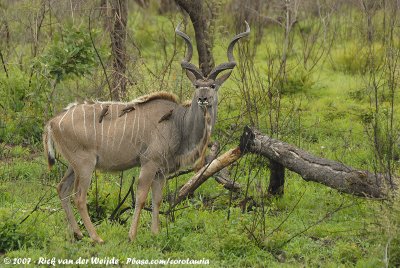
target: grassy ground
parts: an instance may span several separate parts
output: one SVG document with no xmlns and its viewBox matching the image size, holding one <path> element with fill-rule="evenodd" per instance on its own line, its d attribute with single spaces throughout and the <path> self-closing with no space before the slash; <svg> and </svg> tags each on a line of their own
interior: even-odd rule
<svg viewBox="0 0 400 268">
<path fill-rule="evenodd" d="M 398 241 L 398 214 L 387 203 L 352 197 L 313 183 L 306 183 L 298 175 L 288 172 L 285 188 L 285 194 L 282 198 L 265 200 L 264 215 L 259 207 L 242 214 L 239 204 L 242 197 L 234 198 L 230 206 L 230 193 L 211 180 L 200 188 L 193 199 L 182 204 L 174 216 L 174 221 L 162 215 L 162 233 L 158 236 L 152 236 L 149 230 L 151 213 L 144 211 L 137 240 L 129 244 L 127 237 L 131 211 L 120 217 L 128 222 L 121 224 L 104 219 L 97 222 L 98 233 L 107 241 L 104 245 L 95 245 L 87 238 L 75 243 L 67 230 L 64 213 L 61 209 L 55 188 L 63 169 L 62 164 L 49 174 L 40 149 L 18 146 L 3 148 L 4 157 L 0 165 L 1 189 L 0 193 L 1 243 L 13 248 L 0 258 L 29 258 L 37 262 L 40 257 L 75 260 L 80 257 L 84 259 L 114 257 L 125 263 L 128 258 L 143 259 L 207 259 L 214 267 L 227 266 L 245 267 L 264 266 L 339 266 L 378 267 L 384 265 L 384 256 L 388 241 L 392 237 L 391 243 L 388 249 L 393 262 L 399 264 L 399 251 L 394 247 Z M 303 123 L 302 137 L 315 137 L 310 139 L 301 138 L 300 146 L 321 156 L 342 161 L 353 166 L 369 168 L 371 153 L 361 124 L 354 112 L 363 109 L 363 105 L 353 100 L 348 94 L 357 87 L 357 78 L 328 70 L 320 74 L 317 85 L 308 91 L 293 97 L 304 99 L 301 119 Z M 95 183 L 92 184 L 89 203 L 93 219 L 109 216 L 117 204 L 119 178 L 115 175 L 97 174 L 99 191 L 99 205 L 103 210 L 99 215 L 95 213 Z M 246 164 L 256 161 L 265 164 L 262 160 L 250 155 L 241 160 L 237 178 L 242 185 L 251 180 L 250 192 L 257 202 L 261 202 L 258 191 L 267 187 L 268 170 L 262 167 L 257 174 L 246 171 Z M 125 174 L 123 194 L 127 191 L 130 177 L 138 174 L 135 170 Z M 187 178 L 180 178 L 178 182 L 170 181 L 168 186 L 170 193 Z M 168 202 L 164 202 L 163 210 L 168 209 Z M 30 214 L 37 204 L 39 209 Z M 31 216 L 19 224 L 27 215 Z"/>
<path fill-rule="evenodd" d="M 128 242 L 128 233 L 132 211 L 128 209 L 120 218 L 120 222 L 110 221 L 109 217 L 118 203 L 120 180 L 118 174 L 97 173 L 98 196 L 96 196 L 96 182 L 92 183 L 89 195 L 89 211 L 96 224 L 99 235 L 106 241 L 104 245 L 93 244 L 87 237 L 80 241 L 74 241 L 70 234 L 55 188 L 66 168 L 60 163 L 49 173 L 40 144 L 28 146 L 0 144 L 0 267 L 8 260 L 18 263 L 29 258 L 31 263 L 38 265 L 40 258 L 77 261 L 97 257 L 104 259 L 117 258 L 121 264 L 126 264 L 128 259 L 145 260 L 187 259 L 208 260 L 211 267 L 297 267 L 301 266 L 346 267 L 381 267 L 388 263 L 393 267 L 400 265 L 400 200 L 378 201 L 353 197 L 314 183 L 308 183 L 296 174 L 287 171 L 284 197 L 268 199 L 262 197 L 268 186 L 268 168 L 265 160 L 249 155 L 242 158 L 237 166 L 232 168 L 232 176 L 244 187 L 248 185 L 248 195 L 252 197 L 257 206 L 249 204 L 243 213 L 241 206 L 244 196 L 231 193 L 211 179 L 199 188 L 192 199 L 183 202 L 173 216 L 161 215 L 162 231 L 157 237 L 150 234 L 150 212 L 143 212 L 137 240 L 132 243 Z M 359 168 L 373 170 L 374 155 L 370 137 L 366 132 L 365 120 L 371 113 L 369 93 L 366 89 L 364 78 L 354 70 L 360 67 L 337 46 L 332 53 L 333 63 L 327 60 L 312 73 L 311 82 L 299 92 L 290 92 L 284 95 L 281 108 L 287 119 L 281 138 L 315 154 Z M 157 74 L 172 52 L 173 37 L 169 37 L 169 18 L 154 16 L 143 18 L 138 14 L 128 24 L 136 30 L 134 38 L 141 49 L 141 57 L 151 62 L 149 66 Z M 237 88 L 238 72 L 236 68 L 232 77 L 220 90 L 220 104 L 217 129 L 214 137 L 221 138 L 235 121 L 234 117 L 246 109 Z M 171 72 L 165 74 L 166 88 L 179 93 L 181 74 L 178 58 L 174 58 Z M 73 94 L 64 94 L 69 87 L 76 93 L 81 89 L 72 79 L 59 84 L 55 97 L 60 108 L 71 99 Z M 154 90 L 155 78 L 146 74 L 147 67 L 135 66 L 135 76 L 139 77 L 136 87 L 145 92 Z M 187 175 L 168 183 L 162 210 L 167 211 L 169 207 L 168 197 L 191 176 Z M 260 104 L 260 124 L 262 131 L 268 132 L 267 105 Z M 138 169 L 124 173 L 122 196 L 127 192 L 132 176 L 137 177 Z M 217 42 L 214 49 L 216 62 L 224 61 L 225 46 Z M 265 45 L 260 45 L 256 59 L 258 66 L 263 66 L 267 52 Z M 167 52 L 163 55 L 162 44 L 158 38 L 161 31 Z M 249 122 L 243 119 L 234 136 L 240 135 L 241 128 Z M 388 101 L 382 100 L 382 108 L 388 107 Z M 399 98 L 396 94 L 396 109 L 399 109 Z M 260 67 L 262 80 L 266 70 Z M 129 196 L 124 208 L 132 201 Z M 227 147 L 238 143 L 234 139 Z M 183 96 L 191 95 L 189 91 L 184 91 Z M 230 40 L 224 37 L 224 45 Z"/>
</svg>

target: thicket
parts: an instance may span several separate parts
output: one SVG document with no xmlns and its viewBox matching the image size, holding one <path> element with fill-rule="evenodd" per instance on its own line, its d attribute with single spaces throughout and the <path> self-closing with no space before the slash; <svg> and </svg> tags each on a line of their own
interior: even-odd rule
<svg viewBox="0 0 400 268">
<path fill-rule="evenodd" d="M 275 1 L 257 1 L 244 7 L 246 0 L 207 1 L 214 5 L 210 29 L 214 44 L 213 51 L 216 63 L 225 61 L 225 47 L 233 33 L 243 30 L 243 19 L 248 20 L 252 28 L 251 38 L 240 43 L 236 52 L 238 65 L 232 77 L 221 90 L 219 116 L 214 137 L 222 143 L 222 150 L 236 143 L 244 125 L 249 124 L 262 130 L 274 137 L 280 138 L 321 155 L 395 177 L 399 170 L 400 146 L 400 133 L 398 106 L 400 43 L 398 28 L 399 7 L 392 1 Z M 49 174 L 36 161 L 21 161 L 13 166 L 10 159 L 24 159 L 41 150 L 41 136 L 45 122 L 69 103 L 76 100 L 93 99 L 110 100 L 109 76 L 112 72 L 110 39 L 103 10 L 91 1 L 6 1 L 0 4 L 0 46 L 1 58 L 0 81 L 0 141 L 1 181 L 30 180 L 34 177 L 42 182 L 56 185 L 65 168 L 62 164 Z M 161 14 L 157 2 L 151 0 L 146 8 L 130 2 L 127 32 L 127 100 L 160 89 L 176 93 L 183 101 L 191 96 L 189 84 L 179 65 L 185 46 L 174 37 L 174 29 L 183 16 L 176 7 Z M 293 201 L 266 198 L 268 163 L 262 159 L 249 157 L 231 168 L 231 176 L 246 188 L 241 194 L 215 194 L 207 187 L 204 197 L 192 201 L 189 206 L 202 209 L 229 210 L 239 207 L 242 213 L 248 212 L 243 229 L 252 245 L 271 253 L 277 261 L 284 255 L 283 249 L 293 239 L 280 229 L 266 224 L 266 219 L 284 213 L 291 217 L 301 199 Z M 377 219 L 369 233 L 376 233 L 386 254 L 381 263 L 400 264 L 400 224 L 399 199 L 395 198 L 370 206 Z M 94 185 L 89 197 L 89 209 L 95 222 L 107 221 L 129 188 L 131 177 L 137 175 L 136 170 L 128 173 L 120 180 L 114 175 L 97 174 L 93 181 Z M 0 251 L 9 251 L 29 247 L 45 247 L 45 235 L 21 222 L 24 216 L 14 217 L 3 211 L 0 227 Z M 338 250 L 331 253 L 344 264 L 355 264 L 365 253 L 351 243 L 339 242 Z M 221 248 L 240 255 L 243 250 L 242 238 L 235 232 L 230 242 L 221 241 Z M 185 178 L 169 183 L 166 195 L 167 202 Z M 111 177 L 125 187 L 118 189 L 106 181 Z M 331 218 L 337 208 L 332 205 L 323 220 Z M 120 213 L 118 220 L 124 224 L 130 215 Z M 186 23 L 188 35 L 195 36 L 190 23 Z M 182 224 L 182 232 L 196 228 Z M 336 99 L 325 98 L 332 90 Z M 166 219 L 175 220 L 175 214 L 171 213 Z M 129 211 L 129 203 L 119 209 Z M 4 193 L 0 200 L 11 199 Z M 307 217 L 298 211 L 298 217 Z M 296 189 L 297 195 L 305 194 Z M 69 2 L 75 3 L 72 10 Z"/>
</svg>

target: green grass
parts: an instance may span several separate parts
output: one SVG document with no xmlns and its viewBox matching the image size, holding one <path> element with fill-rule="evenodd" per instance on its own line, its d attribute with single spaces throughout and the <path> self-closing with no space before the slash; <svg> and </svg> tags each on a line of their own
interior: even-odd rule
<svg viewBox="0 0 400 268">
<path fill-rule="evenodd" d="M 386 250 L 392 267 L 400 265 L 400 204 L 398 198 L 391 202 L 363 199 L 344 194 L 316 183 L 306 182 L 296 174 L 287 171 L 284 195 L 280 198 L 262 198 L 268 186 L 269 171 L 265 159 L 249 155 L 242 158 L 231 172 L 243 187 L 249 182 L 248 194 L 259 205 L 243 212 L 240 206 L 245 194 L 232 194 L 210 178 L 197 190 L 193 199 L 182 202 L 172 217 L 161 216 L 162 231 L 157 237 L 150 233 L 151 212 L 143 211 L 137 238 L 133 243 L 128 241 L 128 232 L 133 211 L 129 210 L 120 217 L 125 223 L 112 222 L 108 218 L 118 203 L 120 175 L 97 172 L 98 200 L 97 204 L 94 177 L 88 198 L 89 212 L 101 237 L 106 241 L 104 245 L 92 244 L 81 221 L 79 223 L 86 237 L 80 241 L 74 241 L 67 227 L 67 223 L 57 195 L 56 187 L 66 167 L 59 163 L 49 172 L 40 144 L 25 142 L 31 128 L 19 129 L 22 122 L 6 125 L 9 132 L 3 133 L 11 145 L 0 145 L 0 267 L 4 258 L 30 258 L 37 262 L 40 257 L 77 260 L 82 259 L 114 257 L 125 263 L 128 258 L 143 259 L 208 259 L 212 267 L 320 267 L 383 267 Z M 294 70 L 299 72 L 289 76 L 289 87 L 284 92 L 281 104 L 282 113 L 285 118 L 280 138 L 322 157 L 336 160 L 357 168 L 373 170 L 374 154 L 370 136 L 366 133 L 372 110 L 362 71 L 363 61 L 357 61 L 353 52 L 356 46 L 354 39 L 332 47 L 331 61 L 322 63 L 307 79 L 303 79 L 300 67 Z M 141 60 L 127 67 L 135 73 L 135 84 L 129 88 L 129 98 L 163 87 L 179 95 L 182 82 L 184 88 L 190 84 L 180 70 L 179 62 L 183 54 L 183 42 L 179 41 L 177 48 L 179 52 L 172 61 L 171 71 L 166 73 L 162 85 L 159 78 L 148 74 L 147 67 L 158 75 L 172 55 L 174 38 L 169 34 L 173 28 L 169 18 L 137 12 L 128 23 L 134 30 L 133 37 L 141 51 Z M 230 79 L 220 90 L 219 116 L 214 138 L 228 141 L 225 150 L 237 145 L 243 126 L 249 123 L 245 114 L 238 122 L 235 117 L 246 109 L 237 85 L 240 79 L 237 68 Z M 94 90 L 89 78 L 62 80 L 54 93 L 54 109 L 58 110 L 76 97 L 94 96 L 106 98 L 106 93 Z M 264 83 L 266 79 L 266 57 L 279 48 L 267 41 L 259 46 L 254 63 Z M 214 51 L 216 63 L 225 62 L 225 47 L 231 37 L 224 28 L 217 36 Z M 169 209 L 168 197 L 189 179 L 190 174 L 168 182 L 162 212 Z M 268 134 L 268 104 L 259 103 L 259 122 L 261 130 Z M 132 177 L 138 177 L 138 168 L 124 173 L 122 196 L 127 192 Z M 26 73 L 10 70 L 19 74 L 14 76 L 15 84 L 24 90 L 28 80 Z M 31 115 L 40 116 L 28 104 L 24 109 Z M 296 66 L 296 57 L 292 55 L 287 61 L 290 66 Z M 16 121 L 12 113 L 0 125 Z M 185 99 L 191 95 L 191 91 L 183 91 L 181 97 Z M 21 132 L 17 142 L 12 142 L 18 128 Z M 381 104 L 384 109 L 389 106 L 383 95 Z M 102 74 L 102 69 L 93 71 L 94 78 Z M 399 107 L 399 96 L 396 95 L 396 111 Z M 279 29 L 273 29 L 271 34 L 279 35 Z M 9 101 L 4 91 L 1 99 Z M 20 45 L 16 50 L 28 50 Z M 40 102 L 39 108 L 48 105 Z M 132 201 L 129 197 L 125 207 Z M 233 139 L 226 138 L 232 133 Z M 150 208 L 150 198 L 146 206 Z M 194 54 L 194 63 L 198 60 Z M 0 77 L 5 82 L 7 77 Z"/>
<path fill-rule="evenodd" d="M 270 266 L 279 266 L 283 263 L 289 266 L 335 266 L 339 264 L 346 266 L 381 266 L 384 247 L 382 239 L 384 225 L 376 219 L 376 214 L 384 204 L 379 202 L 355 198 L 314 183 L 307 183 L 294 174 L 288 173 L 284 197 L 267 201 L 266 208 L 265 226 L 267 235 L 263 237 L 259 226 L 254 229 L 254 236 L 259 237 L 261 241 L 256 241 L 248 231 L 255 221 L 260 225 L 260 209 L 244 213 L 236 206 L 232 206 L 229 220 L 227 220 L 229 192 L 210 180 L 199 189 L 194 200 L 184 202 L 181 206 L 182 210 L 177 211 L 173 223 L 161 215 L 162 230 L 159 236 L 153 236 L 149 230 L 151 218 L 149 212 L 143 212 L 137 240 L 132 243 L 128 242 L 129 219 L 127 223 L 122 225 L 105 219 L 97 223 L 97 230 L 106 242 L 104 245 L 95 245 L 86 237 L 80 241 L 74 241 L 67 229 L 64 213 L 61 208 L 56 193 L 54 180 L 43 183 L 37 180 L 2 180 L 0 201 L 1 205 L 0 216 L 3 224 L 17 223 L 16 231 L 6 233 L 8 241 L 15 240 L 16 246 L 3 257 L 15 258 L 28 256 L 34 260 L 44 257 L 63 259 L 70 259 L 98 257 L 115 257 L 124 262 L 127 258 L 146 259 L 209 259 L 212 267 L 231 266 L 239 267 Z M 117 177 L 99 175 L 99 196 L 109 210 L 115 207 L 118 193 Z M 39 210 L 35 212 L 22 224 L 18 223 L 32 211 L 41 196 L 46 196 Z M 205 198 L 219 195 L 218 200 L 213 203 L 204 204 L 201 200 Z M 300 233 L 325 217 L 327 218 L 304 233 Z M 92 186 L 89 204 L 94 201 L 94 186 Z M 341 205 L 346 208 L 327 216 Z M 246 184 L 243 177 L 239 177 L 239 183 Z M 167 210 L 168 204 L 164 203 L 161 210 Z M 19 163 L 23 159 L 15 158 L 15 164 Z M 44 161 L 43 157 L 38 157 L 35 161 Z M 125 181 L 124 193 L 129 182 Z M 170 181 L 170 190 L 175 183 Z M 258 177 L 265 185 L 264 178 Z M 92 219 L 95 213 L 91 210 Z M 294 236 L 291 242 L 286 241 Z"/>
</svg>

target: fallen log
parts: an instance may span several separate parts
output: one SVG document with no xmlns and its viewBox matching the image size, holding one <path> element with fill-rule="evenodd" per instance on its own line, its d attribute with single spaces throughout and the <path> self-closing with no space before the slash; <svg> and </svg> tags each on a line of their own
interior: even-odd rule
<svg viewBox="0 0 400 268">
<path fill-rule="evenodd" d="M 316 182 L 345 193 L 363 197 L 380 198 L 385 198 L 389 191 L 397 188 L 394 179 L 382 174 L 376 174 L 363 170 L 359 170 L 336 161 L 331 160 L 318 157 L 287 143 L 272 138 L 246 126 L 242 135 L 240 149 L 244 151 L 264 156 L 290 170 L 300 175 L 304 180 Z"/>
<path fill-rule="evenodd" d="M 330 160 L 315 156 L 307 152 L 292 145 L 270 137 L 246 126 L 240 139 L 240 143 L 239 147 L 232 149 L 210 162 L 202 168 L 181 188 L 173 206 L 174 207 L 184 199 L 210 177 L 237 161 L 244 153 L 252 153 L 267 157 L 270 161 L 270 167 L 271 171 L 270 178 L 271 182 L 268 189 L 269 195 L 283 195 L 285 168 L 299 174 L 304 180 L 316 182 L 337 190 L 341 192 L 351 194 L 356 196 L 374 198 L 386 198 L 391 190 L 397 190 L 398 178 L 391 177 L 381 174 L 376 174 L 363 170 L 359 170 L 336 161 Z"/>
<path fill-rule="evenodd" d="M 222 185 L 223 185 L 224 188 L 234 192 L 239 192 L 241 188 L 240 184 L 231 180 L 227 167 L 224 167 L 219 171 L 214 174 L 213 175 L 215 181 Z M 211 144 L 210 149 L 210 153 L 206 158 L 206 165 L 212 162 L 218 155 L 220 149 L 220 145 L 218 141 L 216 141 Z"/>
<path fill-rule="evenodd" d="M 224 188 L 234 192 L 239 192 L 241 188 L 240 184 L 231 180 L 228 169 L 225 167 L 219 171 L 211 175 L 214 177 L 215 181 L 222 185 Z M 217 157 L 219 150 L 219 143 L 218 141 L 214 141 L 209 147 L 210 147 L 210 154 L 206 156 L 206 164 L 204 165 L 207 165 L 213 161 Z M 167 180 L 169 180 L 192 172 L 196 170 L 193 167 L 185 170 L 180 170 L 166 177 Z"/>
<path fill-rule="evenodd" d="M 230 165 L 240 158 L 242 154 L 240 148 L 238 147 L 228 151 L 222 155 L 218 157 L 202 168 L 181 188 L 175 201 L 173 207 L 175 206 L 188 196 L 187 195 L 195 190 L 205 181 L 211 176 L 218 172 L 224 168 Z"/>
</svg>

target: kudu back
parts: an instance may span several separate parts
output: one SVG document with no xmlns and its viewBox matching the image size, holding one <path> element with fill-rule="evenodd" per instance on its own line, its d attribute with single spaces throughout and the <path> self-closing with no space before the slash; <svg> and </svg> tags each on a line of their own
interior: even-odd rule
<svg viewBox="0 0 400 268">
<path fill-rule="evenodd" d="M 93 171 L 97 169 L 107 171 L 121 171 L 137 166 L 141 167 L 138 183 L 134 214 L 129 234 L 131 240 L 135 239 L 141 211 L 151 186 L 152 192 L 152 222 L 151 229 L 153 233 L 159 233 L 159 211 L 162 200 L 162 190 L 165 183 L 165 175 L 187 165 L 193 164 L 197 159 L 203 159 L 217 115 L 218 89 L 229 76 L 236 64 L 233 55 L 233 47 L 239 39 L 248 35 L 251 30 L 246 21 L 246 31 L 234 37 L 227 48 L 228 62 L 216 66 L 207 77 L 194 65 L 190 62 L 193 52 L 193 47 L 189 37 L 179 30 L 180 24 L 176 29 L 176 34 L 183 38 L 187 46 L 187 54 L 180 64 L 195 88 L 191 105 L 180 105 L 174 95 L 164 92 L 159 92 L 141 97 L 130 102 L 101 102 L 77 104 L 71 104 L 46 124 L 43 139 L 45 150 L 50 167 L 55 163 L 55 148 L 68 161 L 68 168 L 57 188 L 62 206 L 66 213 L 68 222 L 76 238 L 83 238 L 82 233 L 73 214 L 69 198 L 72 197 L 84 224 L 92 240 L 100 243 L 104 242 L 98 235 L 89 217 L 87 207 L 87 194 Z M 224 74 L 218 76 L 223 70 L 230 70 Z"/>
</svg>

